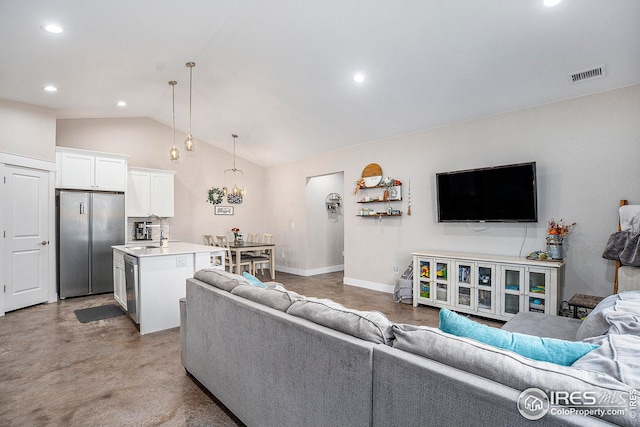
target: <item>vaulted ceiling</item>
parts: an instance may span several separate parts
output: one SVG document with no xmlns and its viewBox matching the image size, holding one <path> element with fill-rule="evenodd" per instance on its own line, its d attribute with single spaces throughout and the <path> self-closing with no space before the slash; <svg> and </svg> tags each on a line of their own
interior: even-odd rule
<svg viewBox="0 0 640 427">
<path fill-rule="evenodd" d="M 542 0 L 234 0 L 116 0 L 102 1 L 62 0 L 3 0 L 0 5 L 0 98 L 55 108 L 58 118 L 149 117 L 171 127 L 172 111 L 170 80 L 175 80 L 177 142 L 180 149 L 188 128 L 189 104 L 189 70 L 184 64 L 193 60 L 192 132 L 198 143 L 207 143 L 231 152 L 233 132 L 238 134 L 237 155 L 266 167 L 397 135 L 640 83 L 640 0 L 564 0 L 554 7 L 545 7 Z M 604 65 L 604 76 L 573 83 L 568 75 Z M 51 34 L 41 28 L 50 22 L 62 26 L 63 33 Z M 173 141 L 158 141 L 158 148 L 168 151 Z M 352 79 L 358 71 L 366 77 L 361 84 Z M 41 88 L 54 84 L 59 90 L 50 94 Z M 126 100 L 125 108 L 115 105 Z"/>
</svg>

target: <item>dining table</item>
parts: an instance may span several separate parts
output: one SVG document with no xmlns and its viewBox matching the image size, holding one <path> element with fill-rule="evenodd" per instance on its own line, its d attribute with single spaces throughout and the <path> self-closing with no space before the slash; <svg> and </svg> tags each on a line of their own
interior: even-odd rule
<svg viewBox="0 0 640 427">
<path fill-rule="evenodd" d="M 229 248 L 231 251 L 235 251 L 236 260 L 240 260 L 242 252 L 247 252 L 268 251 L 271 280 L 275 280 L 275 260 L 274 253 L 275 243 L 244 242 L 230 241 L 229 244 Z M 240 263 L 236 261 L 236 274 L 242 275 L 242 267 Z"/>
</svg>

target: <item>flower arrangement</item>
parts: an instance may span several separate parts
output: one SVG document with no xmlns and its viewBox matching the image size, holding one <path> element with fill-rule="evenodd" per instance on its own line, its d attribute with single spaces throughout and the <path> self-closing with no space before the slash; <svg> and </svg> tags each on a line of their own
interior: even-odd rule
<svg viewBox="0 0 640 427">
<path fill-rule="evenodd" d="M 571 228 L 577 224 L 575 222 L 571 224 L 567 224 L 563 218 L 557 222 L 552 219 L 549 224 L 547 231 L 549 235 L 553 235 L 564 236 L 568 235 Z"/>
<path fill-rule="evenodd" d="M 234 239 L 237 240 L 238 240 L 239 232 L 240 234 L 240 229 L 236 227 L 235 227 L 231 229 L 231 230 L 234 235 Z"/>
</svg>

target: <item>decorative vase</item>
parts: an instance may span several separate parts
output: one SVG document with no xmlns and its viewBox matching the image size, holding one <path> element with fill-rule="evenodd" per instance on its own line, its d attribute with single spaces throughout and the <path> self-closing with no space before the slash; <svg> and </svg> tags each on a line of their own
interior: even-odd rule
<svg viewBox="0 0 640 427">
<path fill-rule="evenodd" d="M 547 250 L 551 259 L 559 259 L 559 260 L 563 259 L 563 248 L 562 243 L 564 239 L 564 236 L 556 235 L 548 235 L 547 239 Z"/>
</svg>

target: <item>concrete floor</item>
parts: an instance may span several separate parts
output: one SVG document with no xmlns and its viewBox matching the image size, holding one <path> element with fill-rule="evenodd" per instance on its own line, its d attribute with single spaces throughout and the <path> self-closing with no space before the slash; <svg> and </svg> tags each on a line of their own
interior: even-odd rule
<svg viewBox="0 0 640 427">
<path fill-rule="evenodd" d="M 83 324 L 77 320 L 73 310 L 115 303 L 112 294 L 68 299 L 56 303 L 40 305 L 8 313 L 0 319 L 0 426 L 242 426 L 241 422 L 185 372 L 180 362 L 179 328 L 141 336 L 127 315 Z M 286 288 L 304 295 L 332 299 L 348 307 L 360 310 L 379 310 L 394 322 L 433 326 L 438 325 L 438 309 L 394 303 L 392 295 L 341 284 L 343 272 L 307 277 L 278 273 L 277 278 Z M 486 325 L 502 326 L 501 322 L 477 319 Z"/>
</svg>

